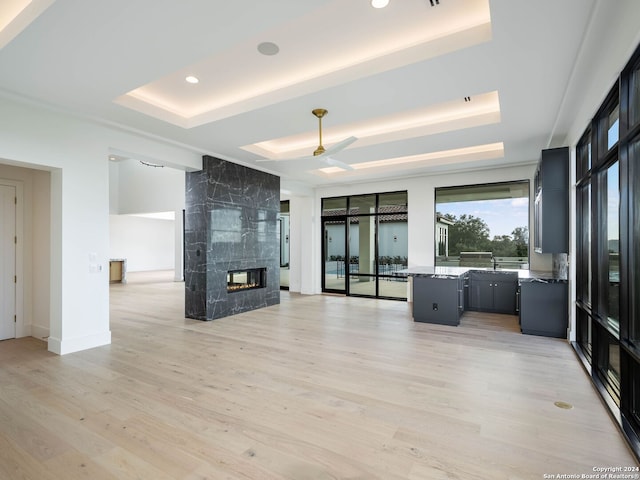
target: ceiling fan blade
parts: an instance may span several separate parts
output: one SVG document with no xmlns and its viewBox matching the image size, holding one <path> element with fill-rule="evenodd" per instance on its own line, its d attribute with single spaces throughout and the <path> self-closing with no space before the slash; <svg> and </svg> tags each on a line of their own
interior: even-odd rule
<svg viewBox="0 0 640 480">
<path fill-rule="evenodd" d="M 338 160 L 336 160 L 330 157 L 326 157 L 322 160 L 326 163 L 331 166 L 333 166 L 346 170 L 352 171 L 355 169 L 350 165 L 345 163 Z"/>
<path fill-rule="evenodd" d="M 329 147 L 321 154 L 316 157 L 323 157 L 331 155 L 336 153 L 344 149 L 350 145 L 357 140 L 357 137 L 351 136 Z"/>
<path fill-rule="evenodd" d="M 325 158 L 333 154 L 335 154 L 344 149 L 350 145 L 357 140 L 357 137 L 352 136 L 345 139 L 333 145 L 328 148 L 321 154 L 316 156 L 310 155 L 302 157 L 284 158 L 275 160 L 275 159 L 264 158 L 255 160 L 257 162 L 274 162 L 296 160 L 302 161 L 307 160 L 318 159 Z"/>
</svg>

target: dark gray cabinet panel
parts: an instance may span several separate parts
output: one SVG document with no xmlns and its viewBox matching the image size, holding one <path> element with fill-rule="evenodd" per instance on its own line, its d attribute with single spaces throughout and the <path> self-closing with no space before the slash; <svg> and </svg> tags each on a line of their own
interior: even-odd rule
<svg viewBox="0 0 640 480">
<path fill-rule="evenodd" d="M 469 281 L 469 310 L 488 312 L 514 314 L 516 313 L 516 295 L 518 284 L 518 278 L 516 273 L 496 272 L 470 272 Z"/>
<path fill-rule="evenodd" d="M 517 278 L 511 281 L 501 282 L 495 282 L 493 300 L 494 298 L 494 312 L 505 313 L 516 315 L 516 304 L 517 282 Z"/>
<path fill-rule="evenodd" d="M 434 278 L 417 276 L 413 278 L 413 315 L 414 321 L 458 326 L 463 309 L 464 300 L 463 287 L 463 277 L 457 278 L 453 277 L 447 278 L 438 277 Z"/>
<path fill-rule="evenodd" d="M 483 311 L 493 311 L 493 283 L 485 280 L 471 280 L 470 282 L 470 288 L 471 292 L 470 297 L 470 304 L 469 308 L 472 310 Z"/>
<path fill-rule="evenodd" d="M 520 286 L 520 324 L 522 333 L 536 335 L 562 338 L 566 338 L 568 322 L 568 287 L 566 282 L 545 283 L 541 282 L 522 282 Z"/>
<path fill-rule="evenodd" d="M 553 149 L 543 150 L 534 181 L 534 218 L 535 222 L 534 241 L 534 250 L 538 253 L 568 253 L 569 213 L 569 151 L 568 147 Z"/>
</svg>

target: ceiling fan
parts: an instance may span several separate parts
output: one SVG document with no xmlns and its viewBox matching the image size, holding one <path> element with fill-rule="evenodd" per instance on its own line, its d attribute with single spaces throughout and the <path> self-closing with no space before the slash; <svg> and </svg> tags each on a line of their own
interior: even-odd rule
<svg viewBox="0 0 640 480">
<path fill-rule="evenodd" d="M 322 118 L 328 113 L 326 109 L 312 109 L 312 114 L 318 118 L 319 126 L 319 145 L 313 153 L 313 155 L 302 157 L 287 159 L 282 160 L 303 160 L 318 159 L 327 164 L 333 166 L 346 170 L 355 170 L 352 166 L 331 157 L 331 155 L 335 154 L 344 149 L 357 140 L 357 137 L 351 136 L 325 149 L 325 148 L 322 144 Z M 261 159 L 257 162 L 264 161 L 271 161 L 268 159 Z"/>
</svg>

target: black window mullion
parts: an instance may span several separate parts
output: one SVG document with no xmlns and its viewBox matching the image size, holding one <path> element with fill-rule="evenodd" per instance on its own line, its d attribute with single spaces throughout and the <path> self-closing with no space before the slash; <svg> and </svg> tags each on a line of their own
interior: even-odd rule
<svg viewBox="0 0 640 480">
<path fill-rule="evenodd" d="M 619 240 L 620 289 L 619 314 L 620 322 L 620 338 L 625 340 L 630 338 L 630 317 L 629 317 L 631 297 L 629 287 L 630 271 L 629 253 L 633 244 L 633 240 L 629 235 L 633 228 L 630 222 L 631 207 L 630 198 L 629 154 L 628 149 L 628 142 L 627 138 L 621 136 L 618 149 L 620 209 L 619 214 Z"/>
<path fill-rule="evenodd" d="M 379 267 L 379 217 L 380 213 L 379 208 L 379 194 L 376 194 L 375 201 L 375 207 L 374 230 L 374 262 L 375 284 L 375 295 L 377 299 L 380 295 L 379 290 L 379 276 L 380 274 Z"/>
<path fill-rule="evenodd" d="M 351 237 L 351 214 L 350 216 L 351 208 L 351 196 L 347 196 L 346 201 L 345 232 L 345 295 L 349 296 L 350 294 L 351 254 L 350 249 Z"/>
</svg>

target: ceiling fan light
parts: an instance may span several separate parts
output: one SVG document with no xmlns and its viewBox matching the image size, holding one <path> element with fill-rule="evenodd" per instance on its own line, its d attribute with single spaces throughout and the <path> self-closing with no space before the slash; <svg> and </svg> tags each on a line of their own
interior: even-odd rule
<svg viewBox="0 0 640 480">
<path fill-rule="evenodd" d="M 378 9 L 383 8 L 387 6 L 389 2 L 389 0 L 371 0 L 371 4 L 373 8 L 377 8 Z"/>
</svg>

